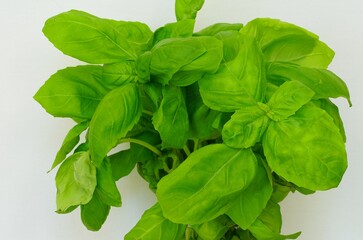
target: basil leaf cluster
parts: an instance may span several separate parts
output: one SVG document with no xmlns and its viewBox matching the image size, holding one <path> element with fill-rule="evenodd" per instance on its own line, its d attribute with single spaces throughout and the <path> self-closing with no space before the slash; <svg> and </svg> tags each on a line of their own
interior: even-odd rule
<svg viewBox="0 0 363 240">
<path fill-rule="evenodd" d="M 112 207 L 121 207 L 122 201 L 116 182 L 125 177 L 135 168 L 156 194 L 158 202 L 144 214 L 134 228 L 125 236 L 126 240 L 142 239 L 179 240 L 185 239 L 212 240 L 267 240 L 296 239 L 300 234 L 281 235 L 282 220 L 279 204 L 290 192 L 298 191 L 307 194 L 338 187 L 347 167 L 346 138 L 339 111 L 330 98 L 344 97 L 351 106 L 348 88 L 345 82 L 327 68 L 335 53 L 314 34 L 300 27 L 276 19 L 258 18 L 244 25 L 239 23 L 216 23 L 198 32 L 194 32 L 195 18 L 205 1 L 176 0 L 175 9 L 177 21 L 159 28 L 154 32 L 144 23 L 103 19 L 81 11 L 73 10 L 56 15 L 46 21 L 43 32 L 52 44 L 65 54 L 89 64 L 59 70 L 47 80 L 34 97 L 48 113 L 56 117 L 69 118 L 75 120 L 75 125 L 66 136 L 50 170 L 60 165 L 56 174 L 57 200 L 57 213 L 68 213 L 79 207 L 82 221 L 89 230 L 97 231 L 102 227 Z M 111 150 L 122 143 L 129 143 L 130 147 L 112 154 Z"/>
</svg>

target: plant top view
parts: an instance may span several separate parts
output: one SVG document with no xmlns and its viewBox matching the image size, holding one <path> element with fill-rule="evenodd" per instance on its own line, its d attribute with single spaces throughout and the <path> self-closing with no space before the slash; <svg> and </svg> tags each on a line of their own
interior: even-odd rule
<svg viewBox="0 0 363 240">
<path fill-rule="evenodd" d="M 156 195 L 157 203 L 145 212 L 134 228 L 125 236 L 125 240 L 193 240 L 274 240 L 299 238 L 300 232 L 287 235 L 281 234 L 282 220 L 279 203 L 291 192 L 309 194 L 337 187 L 347 167 L 346 137 L 337 106 L 329 99 L 344 97 L 351 106 L 349 92 L 345 83 L 327 68 L 335 53 L 313 33 L 292 24 L 275 19 L 257 18 L 245 24 L 235 23 L 216 23 L 199 31 L 194 31 L 196 14 L 202 7 L 204 0 L 175 0 L 176 21 L 165 25 L 153 32 L 145 23 L 104 19 L 76 10 L 61 13 L 45 21 L 43 32 L 52 44 L 62 52 L 88 64 L 65 68 L 52 75 L 37 92 L 34 97 L 47 112 L 55 117 L 71 118 L 75 123 L 66 136 L 50 169 L 56 169 L 56 211 L 62 214 L 71 212 L 79 207 L 82 222 L 90 230 L 97 231 L 102 227 L 112 207 L 121 207 L 122 201 L 116 182 L 125 177 L 135 168 Z M 116 145 L 129 143 L 129 148 L 115 152 Z"/>
</svg>

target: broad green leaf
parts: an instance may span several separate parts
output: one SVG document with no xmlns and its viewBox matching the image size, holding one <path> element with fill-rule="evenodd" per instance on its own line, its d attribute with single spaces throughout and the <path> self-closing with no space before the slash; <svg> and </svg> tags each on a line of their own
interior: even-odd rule
<svg viewBox="0 0 363 240">
<path fill-rule="evenodd" d="M 171 79 L 169 83 L 174 85 L 184 87 L 184 86 L 188 86 L 198 81 L 202 78 L 205 73 L 206 72 L 201 72 L 197 70 L 195 71 L 180 71 L 174 74 L 172 79 Z"/>
<path fill-rule="evenodd" d="M 250 184 L 255 175 L 256 169 L 256 157 L 250 149 L 234 149 L 222 144 L 212 144 L 199 149 L 191 154 L 182 164 L 172 172 L 160 180 L 156 194 L 162 209 L 165 217 L 176 223 L 193 224 L 200 224 L 214 219 L 227 211 L 231 205 L 233 200 L 238 196 L 240 192 Z"/>
<path fill-rule="evenodd" d="M 224 126 L 222 132 L 223 142 L 227 145 L 231 147 L 238 148 L 247 148 L 255 145 L 255 143 L 260 142 L 263 134 L 267 128 L 269 120 L 264 111 L 259 108 L 258 105 L 253 105 L 251 106 L 244 106 L 239 109 L 233 114 L 231 118 Z"/>
<path fill-rule="evenodd" d="M 120 207 L 122 203 L 120 194 L 113 177 L 112 167 L 109 159 L 105 158 L 101 165 L 97 169 L 97 184 L 96 191 L 98 194 L 100 199 L 104 203 L 108 205 L 113 206 Z"/>
<path fill-rule="evenodd" d="M 102 82 L 102 67 L 98 66 L 84 66 L 70 67 L 59 71 L 50 77 L 38 91 L 33 98 L 40 103 L 47 112 L 56 117 L 65 117 L 83 119 L 91 119 L 92 116 L 100 101 L 108 91 Z"/>
<path fill-rule="evenodd" d="M 332 72 L 328 70 L 304 67 L 294 64 L 280 62 L 269 64 L 267 73 L 269 80 L 278 81 L 296 80 L 299 81 L 308 87 L 312 89 L 315 93 L 314 99 L 343 97 L 347 99 L 351 106 L 349 91 L 344 81 Z"/>
<path fill-rule="evenodd" d="M 346 141 L 346 136 L 344 127 L 343 122 L 340 116 L 339 110 L 337 106 L 329 100 L 327 99 L 319 99 L 321 100 L 314 101 L 314 104 L 324 110 L 332 117 L 335 124 L 339 129 L 344 141 L 345 143 Z"/>
<path fill-rule="evenodd" d="M 142 112 L 142 107 L 140 99 L 139 92 L 137 85 L 130 83 L 113 90 L 104 97 L 98 107 L 90 123 L 89 132 L 89 144 L 91 157 L 92 161 L 96 166 L 100 166 L 103 159 L 112 148 L 118 143 L 119 139 L 125 136 L 139 120 Z"/>
<path fill-rule="evenodd" d="M 295 239 L 300 236 L 301 232 L 298 232 L 294 234 L 286 235 L 281 235 L 281 227 L 282 221 L 281 217 L 280 206 L 272 201 L 269 201 L 266 207 L 256 221 L 249 227 L 249 231 L 259 240 L 274 240 Z"/>
<path fill-rule="evenodd" d="M 151 77 L 150 68 L 150 64 L 152 56 L 152 52 L 150 51 L 146 51 L 137 58 L 135 62 L 136 70 L 138 77 L 140 83 L 145 83 L 149 82 Z"/>
<path fill-rule="evenodd" d="M 96 176 L 96 168 L 91 164 L 89 152 L 79 152 L 72 155 L 65 160 L 60 167 L 56 175 L 57 197 L 56 195 L 57 209 L 58 212 L 64 212 L 68 209 L 75 206 L 82 204 L 87 204 L 91 200 L 97 183 Z"/>
<path fill-rule="evenodd" d="M 76 125 L 69 131 L 64 140 L 61 147 L 57 153 L 55 159 L 51 168 L 51 170 L 53 169 L 65 159 L 67 155 L 71 152 L 78 143 L 80 139 L 79 135 L 86 130 L 89 125 L 89 122 L 85 121 Z"/>
<path fill-rule="evenodd" d="M 110 211 L 110 206 L 104 203 L 99 196 L 100 195 L 96 192 L 95 192 L 92 199 L 86 204 L 85 205 L 81 205 L 81 219 L 83 223 L 87 228 L 87 229 L 93 231 L 99 231 L 106 220 Z"/>
<path fill-rule="evenodd" d="M 232 24 L 228 23 L 218 23 L 214 24 L 205 28 L 194 34 L 196 36 L 213 36 L 221 32 L 226 31 L 239 31 L 243 26 L 243 24 L 237 23 Z"/>
<path fill-rule="evenodd" d="M 242 107 L 242 106 L 254 104 L 258 101 L 261 101 L 264 95 L 265 83 L 265 68 L 262 54 L 259 48 L 253 39 L 245 35 L 228 32 L 219 35 L 224 44 L 224 59 L 217 72 L 213 74 L 205 74 L 203 78 L 198 82 L 200 87 L 200 92 L 204 102 L 207 106 L 214 110 L 225 112 L 232 112 Z M 226 54 L 226 52 L 231 52 L 231 54 Z M 228 61 L 225 61 L 228 55 Z"/>
<path fill-rule="evenodd" d="M 193 226 L 192 227 L 198 235 L 199 238 L 206 240 L 220 240 L 230 228 L 234 225 L 228 217 L 224 215 L 222 215 L 217 218 L 199 225 Z"/>
<path fill-rule="evenodd" d="M 144 147 L 138 144 L 130 143 L 130 148 L 119 152 L 109 156 L 110 161 L 114 180 L 116 181 L 123 177 L 128 175 L 134 168 L 137 162 L 145 162 L 149 160 L 154 160 L 155 156 L 151 151 Z M 147 131 L 133 138 L 144 141 L 150 144 L 155 145 L 160 143 L 160 138 L 156 134 Z"/>
<path fill-rule="evenodd" d="M 163 40 L 156 44 L 151 50 L 150 65 L 150 72 L 154 79 L 156 81 L 162 84 L 168 84 L 169 82 L 178 71 L 195 73 L 194 72 L 212 73 L 216 72 L 222 59 L 222 49 L 223 49 L 221 41 L 213 37 L 205 36 L 200 37 L 172 38 Z M 173 84 L 182 86 L 186 84 L 174 79 Z M 145 56 L 148 57 L 147 53 Z"/>
<path fill-rule="evenodd" d="M 262 48 L 266 61 L 270 62 L 279 61 L 284 61 L 293 62 L 303 66 L 322 68 L 326 68 L 330 63 L 334 57 L 334 53 L 327 45 L 320 41 L 318 36 L 302 28 L 287 22 L 283 22 L 277 19 L 261 18 L 257 18 L 257 19 L 250 21 L 246 26 L 242 28 L 240 32 L 254 37 Z"/>
<path fill-rule="evenodd" d="M 249 228 L 252 223 L 254 223 L 257 218 L 265 208 L 271 196 L 273 189 L 270 182 L 265 169 L 263 166 L 258 166 L 256 174 L 250 185 L 246 189 L 240 193 L 240 196 L 236 199 L 232 205 L 228 210 L 226 214 L 240 227 L 245 230 Z"/>
<path fill-rule="evenodd" d="M 326 190 L 337 186 L 339 183 L 347 167 L 347 159 L 344 141 L 332 118 L 324 111 L 312 104 L 309 104 L 304 106 L 294 115 L 280 122 L 271 122 L 263 138 L 263 146 L 265 155 L 268 163 L 272 170 L 288 181 L 293 183 L 300 187 L 306 188 L 312 190 Z"/>
<path fill-rule="evenodd" d="M 149 101 L 149 105 L 152 105 L 152 109 L 155 111 L 160 105 L 162 100 L 162 87 L 159 83 L 153 82 L 149 82 L 149 83 L 141 85 L 140 88 L 142 88 L 143 91 L 147 97 L 145 100 L 148 99 Z M 144 105 L 145 107 L 145 104 Z"/>
<path fill-rule="evenodd" d="M 164 86 L 163 91 L 163 99 L 159 108 L 155 113 L 152 120 L 156 130 L 159 132 L 162 140 L 162 147 L 165 148 L 173 147 L 174 148 L 183 148 L 185 145 L 188 137 L 189 131 L 189 123 L 188 114 L 185 101 L 184 95 L 180 87 L 170 86 Z"/>
<path fill-rule="evenodd" d="M 102 71 L 103 70 L 102 74 L 103 82 L 107 88 L 111 90 L 118 87 L 128 83 L 137 82 L 138 78 L 136 71 L 135 61 L 123 61 L 123 62 L 108 64 L 103 65 Z"/>
<path fill-rule="evenodd" d="M 213 126 L 215 122 L 219 120 L 222 116 L 222 113 L 217 111 L 212 110 L 204 104 L 202 99 L 199 93 L 199 88 L 197 84 L 195 84 L 187 89 L 187 106 L 189 118 L 190 126 L 190 132 L 191 138 L 202 139 L 210 139 L 214 138 L 220 134 L 217 129 Z"/>
<path fill-rule="evenodd" d="M 193 34 L 194 29 L 195 21 L 194 19 L 185 19 L 180 21 L 172 23 L 167 24 L 164 26 L 156 30 L 154 34 L 153 44 L 155 45 L 155 44 L 164 39 L 171 38 L 187 37 L 191 37 Z"/>
<path fill-rule="evenodd" d="M 164 217 L 161 209 L 159 204 L 157 203 L 143 214 L 141 218 L 133 229 L 129 233 L 125 235 L 125 240 L 179 240 L 183 239 L 185 231 L 186 225 L 182 225 L 174 223 Z"/>
<path fill-rule="evenodd" d="M 109 157 L 112 169 L 113 177 L 114 180 L 116 181 L 120 179 L 125 176 L 129 175 L 136 165 L 137 162 L 132 153 L 131 149 L 126 149 L 128 150 L 123 150 L 114 154 L 110 155 Z"/>
<path fill-rule="evenodd" d="M 204 3 L 204 0 L 176 0 L 175 3 L 175 12 L 177 20 L 180 21 L 186 19 L 195 19 L 198 11 L 201 9 Z"/>
<path fill-rule="evenodd" d="M 266 113 L 272 120 L 276 121 L 280 121 L 286 119 L 292 115 L 304 105 L 310 101 L 314 95 L 314 92 L 308 87 L 298 81 L 293 80 L 293 81 L 286 82 L 280 86 L 272 96 L 268 102 L 267 105 L 269 109 Z"/>
<path fill-rule="evenodd" d="M 89 63 L 99 64 L 119 62 L 127 60 L 135 60 L 137 56 L 149 48 L 153 34 L 146 24 L 135 22 L 118 21 L 107 19 L 99 18 L 88 13 L 76 10 L 72 10 L 57 15 L 47 20 L 43 29 L 43 33 L 55 46 L 65 54 Z"/>
</svg>

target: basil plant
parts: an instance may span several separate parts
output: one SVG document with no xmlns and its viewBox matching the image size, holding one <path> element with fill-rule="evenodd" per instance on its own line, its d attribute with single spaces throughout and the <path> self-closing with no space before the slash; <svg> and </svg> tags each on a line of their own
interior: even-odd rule
<svg viewBox="0 0 363 240">
<path fill-rule="evenodd" d="M 281 235 L 282 220 L 279 203 L 291 192 L 309 194 L 337 187 L 347 167 L 346 137 L 337 106 L 330 99 L 344 97 L 351 106 L 347 85 L 337 75 L 327 69 L 335 53 L 313 33 L 292 24 L 275 19 L 259 18 L 246 23 L 216 23 L 200 31 L 194 32 L 195 19 L 205 0 L 176 0 L 175 11 L 177 20 L 153 31 L 144 23 L 111 20 L 97 17 L 85 12 L 73 10 L 56 15 L 45 22 L 43 32 L 52 44 L 65 54 L 88 63 L 59 70 L 43 84 L 33 98 L 53 117 L 71 118 L 76 123 L 66 136 L 56 156 L 51 169 L 58 167 L 55 179 L 57 191 L 56 204 L 58 213 L 69 213 L 79 207 L 82 222 L 89 230 L 98 231 L 105 222 L 111 207 L 121 207 L 122 201 L 116 182 L 125 177 L 135 168 L 156 195 L 158 202 L 145 212 L 134 228 L 125 236 L 125 240 L 193 240 L 274 240 L 299 238 L 300 233 Z M 130 143 L 130 148 L 111 154 L 111 150 L 121 143 Z"/>
</svg>

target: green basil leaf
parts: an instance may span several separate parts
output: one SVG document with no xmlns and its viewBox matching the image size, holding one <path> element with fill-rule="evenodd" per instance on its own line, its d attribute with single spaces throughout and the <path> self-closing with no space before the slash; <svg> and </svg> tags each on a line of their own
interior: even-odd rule
<svg viewBox="0 0 363 240">
<path fill-rule="evenodd" d="M 233 199 L 237 197 L 241 191 L 249 185 L 254 177 L 256 170 L 256 157 L 250 149 L 234 149 L 222 144 L 212 144 L 199 149 L 191 154 L 182 164 L 172 172 L 160 180 L 156 194 L 162 209 L 165 217 L 176 223 L 195 224 L 200 224 L 214 219 L 227 211 L 231 204 Z"/>
<path fill-rule="evenodd" d="M 264 111 L 260 109 L 256 104 L 251 106 L 246 106 L 239 109 L 233 114 L 231 118 L 224 126 L 222 132 L 223 142 L 227 145 L 231 147 L 240 148 L 247 148 L 253 146 L 258 142 L 260 142 L 261 138 L 267 127 L 269 123 L 269 120 Z"/>
<path fill-rule="evenodd" d="M 156 30 L 154 34 L 154 45 L 160 41 L 164 39 L 170 38 L 187 37 L 191 37 L 193 34 L 194 29 L 195 21 L 194 19 L 185 19 L 180 21 L 172 23 L 167 24 L 164 26 Z"/>
<path fill-rule="evenodd" d="M 96 191 L 98 194 L 100 199 L 106 204 L 111 206 L 120 207 L 122 203 L 121 198 L 121 196 L 116 185 L 113 175 L 111 164 L 109 159 L 105 158 L 101 165 L 97 169 L 97 184 Z"/>
<path fill-rule="evenodd" d="M 258 218 L 249 228 L 249 230 L 257 240 L 276 240 L 295 239 L 300 236 L 301 232 L 293 234 L 287 235 L 280 235 L 281 229 L 282 221 L 281 217 L 280 206 L 272 201 L 269 201 L 266 207 Z"/>
<path fill-rule="evenodd" d="M 181 88 L 173 86 L 164 86 L 163 91 L 163 99 L 159 108 L 155 113 L 152 120 L 156 130 L 159 132 L 162 140 L 162 147 L 165 148 L 171 147 L 176 148 L 183 148 L 185 145 L 188 138 L 189 130 L 189 125 L 188 114 L 185 101 L 184 95 Z"/>
<path fill-rule="evenodd" d="M 337 106 L 329 100 L 327 99 L 319 99 L 321 100 L 314 101 L 314 104 L 324 110 L 332 117 L 335 124 L 339 129 L 344 141 L 345 143 L 346 141 L 346 136 L 344 127 L 343 122 L 340 116 L 339 110 Z"/>
<path fill-rule="evenodd" d="M 65 54 L 89 63 L 99 64 L 119 62 L 127 60 L 135 60 L 137 56 L 149 48 L 153 34 L 146 24 L 135 22 L 130 22 L 118 21 L 107 19 L 102 19 L 85 12 L 72 10 L 55 16 L 47 20 L 43 29 L 43 32 L 50 41 L 60 50 Z"/>
<path fill-rule="evenodd" d="M 304 105 L 310 101 L 314 95 L 314 92 L 308 87 L 298 81 L 293 80 L 293 81 L 286 82 L 280 86 L 272 96 L 267 104 L 270 110 L 266 113 L 273 121 L 280 121 L 286 119 L 292 115 Z"/>
<path fill-rule="evenodd" d="M 81 219 L 83 223 L 87 228 L 87 229 L 93 231 L 99 231 L 106 220 L 110 211 L 110 206 L 104 203 L 99 196 L 97 192 L 95 192 L 92 199 L 86 204 L 85 205 L 81 205 Z"/>
<path fill-rule="evenodd" d="M 232 226 L 231 221 L 227 216 L 223 215 L 219 217 L 210 221 L 203 223 L 199 225 L 193 226 L 192 227 L 198 235 L 199 238 L 209 240 L 220 240 L 225 234 Z"/>
<path fill-rule="evenodd" d="M 284 200 L 290 192 L 291 191 L 291 187 L 282 185 L 276 183 L 274 184 L 273 193 L 271 199 L 273 201 L 277 203 L 278 203 Z"/>
<path fill-rule="evenodd" d="M 304 67 L 294 64 L 280 62 L 276 62 L 278 63 L 269 64 L 268 71 L 268 78 L 274 80 L 286 81 L 287 80 L 295 80 L 299 81 L 308 87 L 312 89 L 315 93 L 314 99 L 343 97 L 347 99 L 351 107 L 351 104 L 349 91 L 343 80 L 329 70 Z"/>
<path fill-rule="evenodd" d="M 334 53 L 327 45 L 320 41 L 318 36 L 302 28 L 287 22 L 283 22 L 277 19 L 261 18 L 257 18 L 257 19 L 250 21 L 246 26 L 242 28 L 240 32 L 254 37 L 262 48 L 266 61 L 270 62 L 279 61 L 284 61 L 293 62 L 303 66 L 322 68 L 326 68 L 330 63 L 334 57 Z"/>
<path fill-rule="evenodd" d="M 103 67 L 102 77 L 104 83 L 108 89 L 113 90 L 113 89 L 128 83 L 137 82 L 138 78 L 136 71 L 135 61 L 123 61 L 123 62 L 108 64 L 104 64 Z"/>
<path fill-rule="evenodd" d="M 57 209 L 58 212 L 64 212 L 71 207 L 76 206 L 82 204 L 86 204 L 92 199 L 93 193 L 97 184 L 96 175 L 96 168 L 91 164 L 89 152 L 79 152 L 72 155 L 65 160 L 60 167 L 56 175 L 57 197 L 56 195 Z"/>
<path fill-rule="evenodd" d="M 186 19 L 195 19 L 198 11 L 201 9 L 204 3 L 204 0 L 176 0 L 175 3 L 175 12 L 177 20 L 180 21 Z"/>
<path fill-rule="evenodd" d="M 332 118 L 324 111 L 312 104 L 309 104 L 304 106 L 294 115 L 280 122 L 271 122 L 263 138 L 263 146 L 265 155 L 268 163 L 272 170 L 288 181 L 292 182 L 298 186 L 312 190 L 326 190 L 337 186 L 339 183 L 347 167 L 347 159 L 344 141 Z"/>
<path fill-rule="evenodd" d="M 137 85 L 130 83 L 113 90 L 104 97 L 98 107 L 90 123 L 89 132 L 89 144 L 91 157 L 92 161 L 96 166 L 100 166 L 102 161 L 109 151 L 118 143 L 119 139 L 125 136 L 139 120 L 142 112 L 142 107 L 140 99 L 139 92 Z"/>
<path fill-rule="evenodd" d="M 114 154 L 110 155 L 109 157 L 112 169 L 113 177 L 114 180 L 116 181 L 120 179 L 125 176 L 129 175 L 136 165 L 137 162 L 132 153 L 131 149 L 126 149 L 128 150 L 123 150 Z"/>
<path fill-rule="evenodd" d="M 154 154 L 149 150 L 144 147 L 134 143 L 130 143 L 130 148 L 119 152 L 109 156 L 110 161 L 114 180 L 116 181 L 125 176 L 129 175 L 134 168 L 137 162 L 145 162 L 149 160 L 154 160 Z M 155 145 L 160 143 L 160 138 L 156 134 L 146 131 L 139 135 L 134 137 L 132 137 L 150 144 Z"/>
<path fill-rule="evenodd" d="M 253 39 L 245 35 L 228 32 L 224 32 L 224 34 L 217 35 L 222 39 L 224 46 L 224 60 L 215 74 L 205 74 L 203 78 L 198 82 L 200 87 L 200 92 L 204 102 L 207 106 L 214 110 L 225 112 L 232 112 L 247 104 L 252 105 L 256 103 L 256 101 L 261 101 L 264 95 L 265 83 L 265 68 L 262 53 Z M 232 52 L 230 54 L 226 54 L 226 52 Z M 228 61 L 225 60 L 228 55 Z"/>
<path fill-rule="evenodd" d="M 237 23 L 229 24 L 231 23 L 218 23 L 214 24 L 205 28 L 194 34 L 196 36 L 213 36 L 221 32 L 226 31 L 239 31 L 243 26 L 243 24 Z"/>
<path fill-rule="evenodd" d="M 79 135 L 87 129 L 89 125 L 88 121 L 84 122 L 83 122 L 76 125 L 69 131 L 64 140 L 61 147 L 57 153 L 54 161 L 50 170 L 54 169 L 57 165 L 61 163 L 66 157 L 74 148 L 78 143 L 80 139 Z"/>
<path fill-rule="evenodd" d="M 207 72 L 211 73 L 216 72 L 222 59 L 222 49 L 223 49 L 221 41 L 213 37 L 205 36 L 200 37 L 172 38 L 163 40 L 156 44 L 151 51 L 150 68 L 150 72 L 156 81 L 162 84 L 167 84 L 178 71 L 189 72 L 194 72 L 196 71 L 205 73 Z M 177 85 L 185 85 L 185 83 L 179 83 L 175 79 L 172 84 Z"/>
<path fill-rule="evenodd" d="M 186 225 L 175 224 L 169 220 L 164 217 L 161 209 L 159 204 L 157 203 L 143 214 L 141 218 L 133 229 L 129 233 L 125 235 L 125 240 L 179 240 L 183 239 L 185 231 Z"/>
<path fill-rule="evenodd" d="M 159 107 L 163 97 L 162 96 L 162 87 L 159 83 L 153 82 L 149 82 L 149 83 L 141 85 L 140 87 L 143 91 L 147 97 L 145 100 L 148 99 L 149 101 L 149 105 L 153 106 L 151 107 L 154 111 L 153 112 Z M 144 105 L 145 107 L 145 104 Z"/>
<path fill-rule="evenodd" d="M 251 224 L 253 224 L 257 218 L 265 208 L 271 196 L 273 189 L 270 182 L 265 169 L 263 166 L 258 166 L 256 174 L 250 185 L 246 189 L 240 193 L 239 197 L 234 201 L 233 205 L 229 209 L 226 214 L 240 227 L 245 230 L 249 228 Z"/>
<path fill-rule="evenodd" d="M 189 117 L 190 127 L 190 132 L 191 138 L 202 139 L 202 140 L 207 139 L 212 139 L 216 137 L 220 134 L 218 130 L 212 125 L 222 117 L 222 113 L 217 111 L 212 110 L 204 104 L 202 99 L 199 93 L 199 88 L 197 84 L 195 84 L 187 89 L 187 108 Z M 200 120 L 203 119 L 203 121 Z"/>
<path fill-rule="evenodd" d="M 56 117 L 64 117 L 84 119 L 91 119 L 92 116 L 100 101 L 108 91 L 102 82 L 102 67 L 98 66 L 79 66 L 75 67 L 70 67 L 59 71 L 50 77 L 34 96 L 35 100 L 40 103 L 47 112 Z"/>
</svg>

